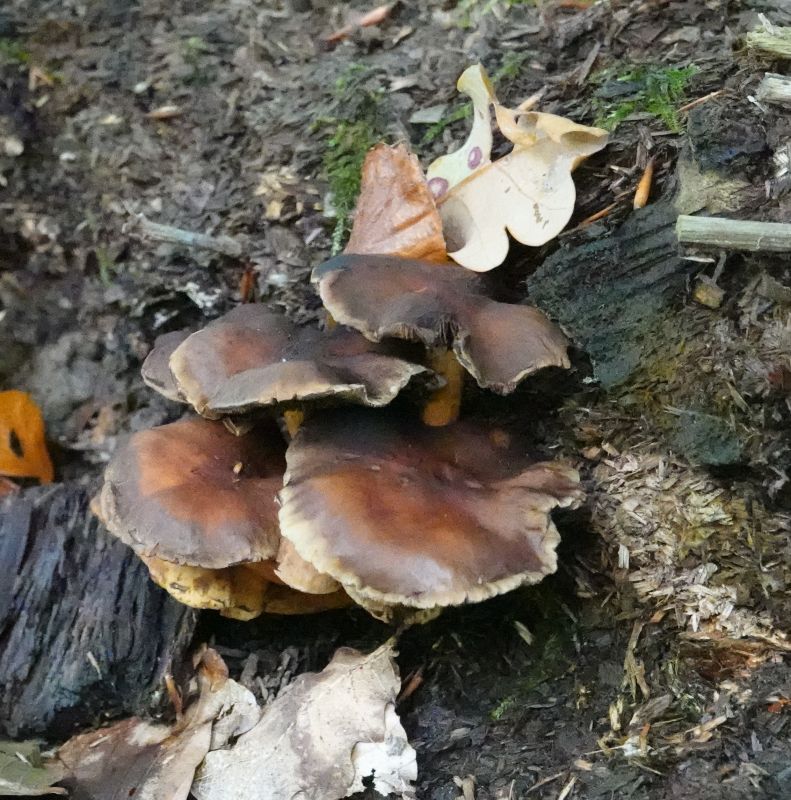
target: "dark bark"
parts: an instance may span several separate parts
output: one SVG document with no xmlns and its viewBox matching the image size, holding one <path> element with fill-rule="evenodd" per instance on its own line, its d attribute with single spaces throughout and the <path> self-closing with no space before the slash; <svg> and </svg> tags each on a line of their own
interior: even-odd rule
<svg viewBox="0 0 791 800">
<path fill-rule="evenodd" d="M 623 383 L 658 345 L 656 335 L 657 321 L 666 314 L 670 305 L 679 303 L 688 277 L 700 265 L 680 259 L 675 227 L 678 213 L 668 199 L 635 213 L 621 226 L 605 237 L 593 229 L 565 242 L 562 248 L 545 260 L 528 282 L 531 299 L 564 327 L 576 343 L 590 355 L 597 378 L 605 388 Z"/>
<path fill-rule="evenodd" d="M 150 581 L 146 569 L 133 552 L 107 534 L 88 509 L 89 495 L 82 487 L 61 485 L 35 488 L 5 499 L 0 506 L 0 732 L 16 737 L 45 731 L 51 737 L 65 736 L 77 727 L 120 713 L 134 713 L 143 710 L 171 662 L 178 660 L 191 639 L 197 613 L 177 603 Z"/>
</svg>

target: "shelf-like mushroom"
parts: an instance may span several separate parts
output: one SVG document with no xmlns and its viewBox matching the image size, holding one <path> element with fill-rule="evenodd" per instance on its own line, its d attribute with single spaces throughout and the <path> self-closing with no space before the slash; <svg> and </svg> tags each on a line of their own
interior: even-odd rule
<svg viewBox="0 0 791 800">
<path fill-rule="evenodd" d="M 288 447 L 286 480 L 281 495 L 280 523 L 282 535 L 316 571 L 333 577 L 353 598 L 380 617 L 389 606 L 427 609 L 478 601 L 535 582 L 557 569 L 555 549 L 560 538 L 549 514 L 556 507 L 574 507 L 583 498 L 576 471 L 567 466 L 550 462 L 530 463 L 498 438 L 465 422 L 434 429 L 388 412 L 344 408 L 307 421 Z"/>
<path fill-rule="evenodd" d="M 388 256 L 344 255 L 335 257 L 312 271 L 324 305 L 338 322 L 356 329 L 373 341 L 394 337 L 420 342 L 428 348 L 448 347 L 481 387 L 505 394 L 514 390 L 520 381 L 535 371 L 548 366 L 569 367 L 566 336 L 543 313 L 534 307 L 496 302 L 481 294 L 480 277 L 456 267 Z"/>
<path fill-rule="evenodd" d="M 169 366 L 181 395 L 203 416 L 214 419 L 231 414 L 240 414 L 271 405 L 330 399 L 353 402 L 371 406 L 381 406 L 391 402 L 414 376 L 428 373 L 425 367 L 399 357 L 392 346 L 372 344 L 354 331 L 339 328 L 327 333 L 311 327 L 299 327 L 261 305 L 249 304 L 240 306 L 184 340 L 170 356 Z"/>
<path fill-rule="evenodd" d="M 192 418 L 134 434 L 118 447 L 105 472 L 105 482 L 93 508 L 111 532 L 127 544 L 145 561 L 154 580 L 179 600 L 194 607 L 216 609 L 229 616 L 246 620 L 263 612 L 271 599 L 271 584 L 285 582 L 277 573 L 278 558 L 285 558 L 289 571 L 315 594 L 333 594 L 341 588 L 333 580 L 319 575 L 280 540 L 276 499 L 283 482 L 285 444 L 275 425 L 259 426 L 239 437 L 228 433 L 222 423 Z M 306 610 L 314 610 L 316 602 L 305 602 Z"/>
</svg>

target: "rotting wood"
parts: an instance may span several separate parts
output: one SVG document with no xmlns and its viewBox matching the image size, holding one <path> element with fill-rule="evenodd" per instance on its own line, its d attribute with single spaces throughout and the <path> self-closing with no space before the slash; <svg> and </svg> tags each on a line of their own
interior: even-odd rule
<svg viewBox="0 0 791 800">
<path fill-rule="evenodd" d="M 215 236 L 187 230 L 151 221 L 143 215 L 139 215 L 136 219 L 133 230 L 135 230 L 145 237 L 152 240 L 212 251 L 233 258 L 240 258 L 245 250 L 238 240 L 225 235 Z"/>
<path fill-rule="evenodd" d="M 677 221 L 676 229 L 679 243 L 714 247 L 727 250 L 778 252 L 791 252 L 791 224 L 742 220 L 734 220 L 717 217 L 704 217 L 681 215 Z"/>
<path fill-rule="evenodd" d="M 596 377 L 607 388 L 626 380 L 656 346 L 655 328 L 658 320 L 683 293 L 688 276 L 697 266 L 679 258 L 674 226 L 676 213 L 672 203 L 664 199 L 633 213 L 624 224 L 605 236 L 599 235 L 589 226 L 563 240 L 563 247 L 547 258 L 528 280 L 530 298 L 560 324 L 576 343 L 588 352 L 594 364 Z"/>
<path fill-rule="evenodd" d="M 766 73 L 763 78 L 757 89 L 756 96 L 760 101 L 791 106 L 791 77 L 770 73 Z"/>
<path fill-rule="evenodd" d="M 192 637 L 198 614 L 173 600 L 149 580 L 146 568 L 131 550 L 105 533 L 88 508 L 89 496 L 82 487 L 66 485 L 31 488 L 0 502 L 0 733 L 17 737 L 46 731 L 48 736 L 68 735 L 77 727 L 120 713 L 141 712 L 147 705 L 151 694 L 173 662 L 177 662 Z"/>
</svg>

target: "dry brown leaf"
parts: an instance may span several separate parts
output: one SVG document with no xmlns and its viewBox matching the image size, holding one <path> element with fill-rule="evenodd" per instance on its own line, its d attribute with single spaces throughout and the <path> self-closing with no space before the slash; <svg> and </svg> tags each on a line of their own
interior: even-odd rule
<svg viewBox="0 0 791 800">
<path fill-rule="evenodd" d="M 361 186 L 352 232 L 344 252 L 348 254 L 386 254 L 438 262 L 448 261 L 441 220 L 432 195 L 418 161 L 404 145 L 390 146 L 380 143 L 368 152 L 363 166 Z"/>
<path fill-rule="evenodd" d="M 46 445 L 44 424 L 40 409 L 29 394 L 15 390 L 0 392 L 0 476 L 35 478 L 42 483 L 51 483 L 55 474 Z"/>
<path fill-rule="evenodd" d="M 502 263 L 509 250 L 508 232 L 522 244 L 538 246 L 557 236 L 567 223 L 572 213 L 576 195 L 572 172 L 581 160 L 603 148 L 608 140 L 605 130 L 579 125 L 556 115 L 507 108 L 499 104 L 486 74 L 479 64 L 467 69 L 459 82 L 459 88 L 474 99 L 475 119 L 470 138 L 460 150 L 437 160 L 428 168 L 429 183 L 435 195 L 451 257 L 462 266 L 475 271 L 488 271 Z M 500 132 L 515 145 L 512 152 L 494 162 L 490 161 L 491 135 L 483 133 L 490 123 L 490 104 L 493 108 Z"/>
<path fill-rule="evenodd" d="M 339 649 L 323 672 L 302 675 L 275 701 L 266 708 L 260 722 L 228 749 L 210 752 L 197 774 L 191 791 L 198 800 L 279 800 L 302 797 L 312 800 L 335 800 L 363 790 L 363 779 L 373 774 L 375 791 L 385 795 L 392 793 L 405 797 L 412 797 L 411 785 L 417 774 L 415 755 L 395 712 L 395 701 L 400 683 L 394 664 L 392 647 L 388 643 L 367 656 L 346 648 Z"/>
<path fill-rule="evenodd" d="M 138 718 L 131 718 L 102 729 L 74 737 L 59 750 L 58 756 L 71 775 L 64 782 L 77 796 L 94 800 L 128 800 L 131 796 L 138 800 L 187 800 L 196 768 L 211 748 L 225 746 L 230 738 L 245 732 L 254 726 L 260 718 L 260 711 L 251 692 L 230 679 L 213 689 L 211 678 L 204 672 L 201 677 L 201 695 L 187 710 L 181 722 L 173 726 L 149 723 Z"/>
</svg>

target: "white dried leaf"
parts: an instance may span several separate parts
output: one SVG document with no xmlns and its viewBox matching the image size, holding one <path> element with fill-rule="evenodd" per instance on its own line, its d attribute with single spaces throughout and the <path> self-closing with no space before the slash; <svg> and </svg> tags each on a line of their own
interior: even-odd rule
<svg viewBox="0 0 791 800">
<path fill-rule="evenodd" d="M 197 774 L 191 791 L 198 800 L 283 800 L 287 798 L 309 798 L 313 800 L 336 800 L 362 790 L 364 779 L 373 775 L 376 791 L 412 797 L 411 785 L 417 774 L 415 751 L 411 747 L 393 707 L 400 682 L 394 665 L 392 648 L 387 644 L 367 656 L 346 648 L 339 649 L 323 672 L 302 675 L 265 710 L 260 722 L 228 749 L 209 753 Z"/>
</svg>

